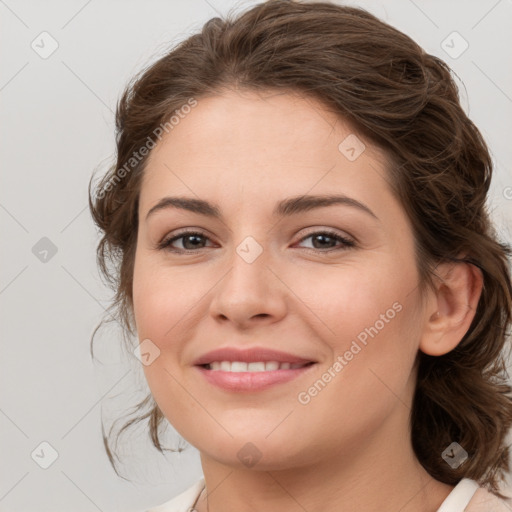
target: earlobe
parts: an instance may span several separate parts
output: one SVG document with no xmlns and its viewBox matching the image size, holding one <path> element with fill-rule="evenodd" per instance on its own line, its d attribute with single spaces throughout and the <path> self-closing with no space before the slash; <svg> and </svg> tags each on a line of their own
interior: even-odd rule
<svg viewBox="0 0 512 512">
<path fill-rule="evenodd" d="M 483 286 L 483 277 L 480 269 L 470 263 L 442 263 L 437 268 L 436 290 L 431 292 L 434 296 L 429 303 L 429 307 L 425 312 L 424 328 L 421 338 L 419 349 L 428 355 L 437 356 L 445 354 L 454 349 L 460 342 L 469 329 L 475 315 L 477 307 Z"/>
</svg>

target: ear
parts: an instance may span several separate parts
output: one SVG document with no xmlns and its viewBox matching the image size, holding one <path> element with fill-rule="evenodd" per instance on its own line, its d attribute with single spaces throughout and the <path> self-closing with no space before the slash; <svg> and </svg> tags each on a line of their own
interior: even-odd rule
<svg viewBox="0 0 512 512">
<path fill-rule="evenodd" d="M 429 355 L 436 356 L 448 353 L 458 345 L 468 330 L 474 317 L 483 286 L 483 277 L 480 269 L 470 263 L 441 263 L 436 270 L 436 289 L 425 310 L 425 322 L 419 348 L 423 352 Z"/>
</svg>

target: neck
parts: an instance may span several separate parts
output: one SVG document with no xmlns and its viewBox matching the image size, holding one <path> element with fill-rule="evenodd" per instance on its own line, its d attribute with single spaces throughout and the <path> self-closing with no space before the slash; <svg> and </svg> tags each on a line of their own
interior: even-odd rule
<svg viewBox="0 0 512 512">
<path fill-rule="evenodd" d="M 303 510 L 310 512 L 347 512 L 357 510 L 387 512 L 435 512 L 453 488 L 434 479 L 427 473 L 415 457 L 410 442 L 405 444 L 404 439 L 411 439 L 408 431 L 397 434 L 398 425 L 406 425 L 409 411 L 402 403 L 397 405 L 402 409 L 394 420 L 391 416 L 376 433 L 335 453 L 324 454 L 314 463 L 306 466 L 287 468 L 277 467 L 268 471 L 227 466 L 202 453 L 201 460 L 207 490 L 199 499 L 195 508 L 198 512 L 246 512 L 258 510 L 269 512 L 292 512 Z"/>
</svg>

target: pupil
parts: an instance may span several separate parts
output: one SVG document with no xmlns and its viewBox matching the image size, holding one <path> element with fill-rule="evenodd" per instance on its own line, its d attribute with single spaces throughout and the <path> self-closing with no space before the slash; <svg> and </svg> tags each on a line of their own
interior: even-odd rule
<svg viewBox="0 0 512 512">
<path fill-rule="evenodd" d="M 195 248 L 198 246 L 197 244 L 193 242 L 192 245 L 192 247 L 187 247 L 187 242 L 189 242 L 191 240 L 195 240 L 197 243 L 198 239 L 200 244 L 201 240 L 201 236 L 199 235 L 188 235 L 188 236 L 184 238 L 184 245 L 185 249 Z"/>
<path fill-rule="evenodd" d="M 333 238 L 327 235 L 320 234 L 315 236 L 313 245 L 318 248 L 315 242 L 320 241 L 320 249 L 327 244 L 327 246 L 332 247 L 332 242 L 334 242 Z M 189 235 L 184 238 L 184 245 L 186 249 L 191 247 L 187 247 L 187 243 L 191 241 L 192 248 L 197 248 L 201 244 L 201 240 L 202 236 L 200 235 Z"/>
<path fill-rule="evenodd" d="M 323 235 L 321 234 L 314 237 L 314 241 L 321 239 L 325 242 L 325 240 L 331 241 L 331 242 L 333 241 L 332 237 L 331 237 L 327 235 Z M 316 244 L 315 243 L 312 244 L 316 247 L 314 248 L 319 248 L 314 245 Z M 321 246 L 320 248 L 322 248 L 322 244 Z M 331 244 L 330 246 L 332 246 Z"/>
</svg>

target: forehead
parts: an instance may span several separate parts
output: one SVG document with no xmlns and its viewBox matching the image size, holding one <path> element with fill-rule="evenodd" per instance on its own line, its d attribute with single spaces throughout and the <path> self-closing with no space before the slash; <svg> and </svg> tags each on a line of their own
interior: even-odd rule
<svg viewBox="0 0 512 512">
<path fill-rule="evenodd" d="M 195 106 L 153 149 L 147 162 L 141 192 L 141 208 L 146 211 L 161 196 L 170 193 L 215 197 L 220 200 L 237 198 L 241 201 L 259 203 L 274 196 L 314 193 L 324 193 L 379 194 L 386 185 L 385 157 L 383 152 L 355 133 L 347 122 L 315 99 L 290 92 L 272 91 L 261 93 L 250 91 L 227 91 L 219 95 L 200 98 Z"/>
<path fill-rule="evenodd" d="M 206 155 L 226 160 L 235 157 L 250 157 L 256 162 L 266 161 L 270 157 L 280 157 L 284 155 L 299 162 L 305 157 L 310 161 L 316 161 L 323 156 L 327 156 L 326 149 L 336 150 L 341 135 L 354 132 L 339 115 L 329 111 L 316 99 L 293 92 L 276 92 L 234 91 L 230 90 L 218 95 L 200 98 L 197 103 L 162 140 L 152 152 L 150 159 L 157 160 L 172 151 L 175 156 L 186 156 L 188 160 L 195 158 L 204 160 Z"/>
</svg>

